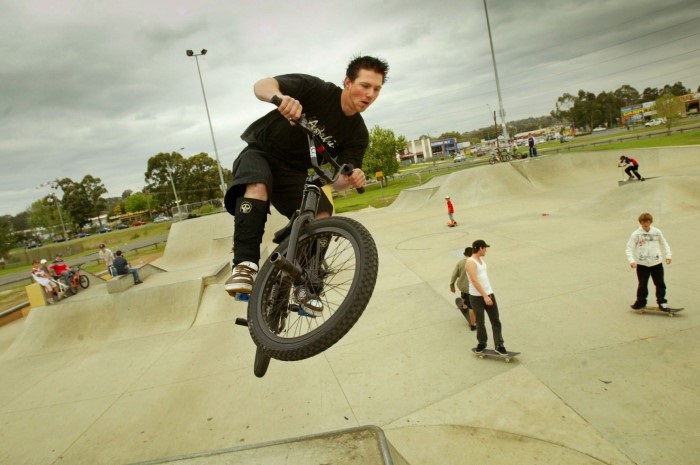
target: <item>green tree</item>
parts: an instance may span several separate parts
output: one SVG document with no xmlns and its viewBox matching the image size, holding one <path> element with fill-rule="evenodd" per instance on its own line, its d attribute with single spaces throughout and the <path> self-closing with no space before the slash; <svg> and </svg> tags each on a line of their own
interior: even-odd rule
<svg viewBox="0 0 700 465">
<path fill-rule="evenodd" d="M 7 258 L 9 251 L 13 248 L 17 241 L 12 226 L 12 216 L 7 215 L 0 218 L 0 257 Z"/>
<path fill-rule="evenodd" d="M 76 183 L 69 178 L 65 178 L 57 181 L 57 185 L 63 190 L 63 197 L 61 201 L 62 208 L 67 211 L 74 225 L 79 229 L 90 223 L 91 219 L 96 217 L 99 218 L 101 214 L 107 211 L 107 201 L 102 197 L 107 191 L 100 179 L 87 174 L 80 183 Z M 100 218 L 99 223 L 103 224 Z"/>
<path fill-rule="evenodd" d="M 618 100 L 622 108 L 634 105 L 641 103 L 641 97 L 639 92 L 635 88 L 627 84 L 622 86 L 613 92 L 613 94 Z"/>
<path fill-rule="evenodd" d="M 407 144 L 405 137 L 401 136 L 397 138 L 392 130 L 379 128 L 376 124 L 370 132 L 369 136 L 370 142 L 363 161 L 363 171 L 370 176 L 379 171 L 383 172 L 384 176 L 383 180 L 399 171 L 400 164 L 397 159 L 397 154 L 403 153 Z"/>
<path fill-rule="evenodd" d="M 132 194 L 124 200 L 125 208 L 127 212 L 131 213 L 145 211 L 149 211 L 149 213 L 151 209 L 158 209 L 159 205 L 155 199 L 150 194 L 146 194 L 139 192 Z"/>
<path fill-rule="evenodd" d="M 147 165 L 147 169 L 144 176 L 148 191 L 150 191 L 159 204 L 165 207 L 171 207 L 175 206 L 175 197 L 170 180 L 171 173 L 176 189 L 178 193 L 180 185 L 184 178 L 184 174 L 186 170 L 184 167 L 184 159 L 181 154 L 175 152 L 167 153 L 161 152 L 148 159 Z"/>
<path fill-rule="evenodd" d="M 665 85 L 661 93 L 664 94 L 670 94 L 676 96 L 680 96 L 685 95 L 691 93 L 691 90 L 683 85 L 682 82 L 678 81 L 672 85 Z"/>
<path fill-rule="evenodd" d="M 665 125 L 667 129 L 667 134 L 670 135 L 671 127 L 676 120 L 680 119 L 685 109 L 684 103 L 680 101 L 677 97 L 669 93 L 670 94 L 665 94 L 655 100 L 655 106 L 657 117 L 665 119 Z"/>
</svg>

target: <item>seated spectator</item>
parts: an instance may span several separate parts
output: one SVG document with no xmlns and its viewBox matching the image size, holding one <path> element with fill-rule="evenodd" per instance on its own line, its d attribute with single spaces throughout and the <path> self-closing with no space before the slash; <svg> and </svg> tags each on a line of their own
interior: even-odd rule
<svg viewBox="0 0 700 465">
<path fill-rule="evenodd" d="M 53 276 L 57 279 L 61 277 L 66 285 L 70 287 L 71 283 L 70 283 L 72 272 L 69 267 L 67 263 L 63 259 L 62 254 L 57 254 L 51 266 L 49 267 L 52 271 Z"/>
<path fill-rule="evenodd" d="M 32 266 L 31 274 L 33 279 L 45 289 L 47 301 L 50 305 L 51 304 L 55 303 L 55 299 L 58 295 L 58 285 L 50 279 L 50 275 L 43 270 L 38 261 L 34 260 Z"/>
<path fill-rule="evenodd" d="M 134 268 L 130 268 L 130 267 L 126 259 L 123 255 L 121 250 L 116 250 L 116 256 L 113 262 L 113 266 L 115 270 L 117 275 L 125 275 L 129 273 L 132 274 L 135 284 L 141 284 L 142 282 L 138 274 L 138 271 Z"/>
</svg>

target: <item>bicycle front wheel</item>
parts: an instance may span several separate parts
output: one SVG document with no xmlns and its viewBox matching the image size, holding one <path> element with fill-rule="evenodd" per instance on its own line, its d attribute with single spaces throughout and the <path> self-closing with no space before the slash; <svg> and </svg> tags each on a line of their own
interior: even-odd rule
<svg viewBox="0 0 700 465">
<path fill-rule="evenodd" d="M 378 270 L 378 256 L 376 246 L 370 232 L 357 221 L 344 217 L 331 217 L 310 222 L 301 228 L 294 262 L 303 270 L 302 276 L 295 281 L 283 270 L 268 260 L 260 269 L 248 306 L 248 324 L 251 335 L 257 346 L 273 358 L 287 361 L 300 360 L 314 356 L 329 348 L 344 336 L 359 319 L 369 302 L 375 286 Z M 324 308 L 319 312 L 306 311 L 297 299 L 295 289 L 302 285 L 318 297 Z M 274 250 L 285 257 L 290 243 L 286 240 Z"/>
</svg>

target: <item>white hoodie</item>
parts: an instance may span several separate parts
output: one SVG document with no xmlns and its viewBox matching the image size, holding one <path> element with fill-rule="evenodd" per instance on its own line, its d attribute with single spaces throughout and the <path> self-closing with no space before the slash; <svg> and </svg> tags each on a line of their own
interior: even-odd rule
<svg viewBox="0 0 700 465">
<path fill-rule="evenodd" d="M 665 258 L 670 260 L 671 256 L 671 250 L 661 231 L 652 225 L 647 233 L 641 226 L 633 232 L 627 244 L 626 251 L 628 262 L 650 267 L 662 263 L 663 257 L 661 251 L 661 247 L 663 246 Z"/>
</svg>

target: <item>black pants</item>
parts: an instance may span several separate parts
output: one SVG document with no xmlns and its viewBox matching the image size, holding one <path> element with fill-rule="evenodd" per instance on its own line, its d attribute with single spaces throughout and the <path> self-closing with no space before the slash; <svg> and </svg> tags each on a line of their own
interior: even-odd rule
<svg viewBox="0 0 700 465">
<path fill-rule="evenodd" d="M 470 302 L 476 314 L 477 330 L 477 340 L 479 344 L 486 344 L 488 340 L 488 335 L 486 331 L 485 324 L 484 311 L 488 314 L 489 319 L 491 323 L 494 342 L 496 347 L 503 345 L 504 343 L 502 335 L 502 325 L 499 316 L 498 306 L 494 295 L 489 295 L 493 302 L 493 306 L 486 306 L 483 296 L 478 296 L 470 295 Z"/>
<path fill-rule="evenodd" d="M 638 172 L 638 167 L 632 166 L 630 166 L 625 169 L 625 173 L 630 177 L 634 176 L 632 175 L 636 176 L 637 179 L 641 179 L 641 175 Z"/>
<path fill-rule="evenodd" d="M 636 271 L 639 283 L 637 290 L 637 303 L 641 305 L 646 305 L 648 294 L 648 282 L 650 275 L 656 289 L 655 295 L 658 304 L 666 303 L 666 286 L 664 280 L 664 272 L 663 265 L 660 263 L 650 267 L 637 264 Z"/>
</svg>

